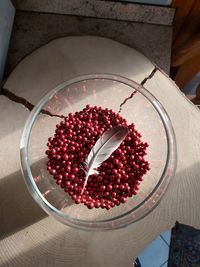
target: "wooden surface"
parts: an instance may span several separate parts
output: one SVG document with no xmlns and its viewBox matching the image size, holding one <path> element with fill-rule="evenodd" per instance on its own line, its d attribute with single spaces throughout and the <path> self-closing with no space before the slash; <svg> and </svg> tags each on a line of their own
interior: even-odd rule
<svg viewBox="0 0 200 267">
<path fill-rule="evenodd" d="M 172 0 L 172 6 L 177 8 L 176 13 L 173 30 L 172 56 L 171 63 L 171 75 L 182 91 L 184 90 L 184 86 L 192 80 L 198 72 L 200 68 L 199 66 L 200 48 L 200 35 L 199 31 L 200 21 L 200 0 L 183 1 L 179 0 Z M 197 99 L 192 99 L 195 104 Z M 189 97 L 192 98 L 191 94 Z"/>
<path fill-rule="evenodd" d="M 176 12 L 174 24 L 173 31 L 173 44 L 175 44 L 180 35 L 184 28 L 185 24 L 184 24 L 187 19 L 192 15 L 193 8 L 195 5 L 199 0 L 182 1 L 183 0 L 172 0 L 172 5 L 175 9 L 176 7 Z"/>
<path fill-rule="evenodd" d="M 200 0 L 190 1 L 185 1 L 184 5 L 180 0 L 176 0 L 174 4 L 173 3 L 174 7 L 177 7 L 177 15 L 175 19 L 174 28 L 174 36 L 173 49 L 173 53 L 182 45 L 191 38 L 192 35 L 199 31 L 200 19 L 199 15 L 200 9 Z"/>
<path fill-rule="evenodd" d="M 144 79 L 152 73 L 154 66 L 149 60 L 134 50 L 112 41 L 101 38 L 84 37 L 78 43 L 76 37 L 56 40 L 38 50 L 22 61 L 10 76 L 4 87 L 16 94 L 24 97 L 35 104 L 41 96 L 57 84 L 80 74 L 92 72 L 107 72 L 121 74 L 140 83 L 145 80 L 144 86 L 159 99 L 168 112 L 173 124 L 177 140 L 178 158 L 177 172 L 165 196 L 157 208 L 144 219 L 135 224 L 123 229 L 105 232 L 86 232 L 70 228 L 61 224 L 50 217 L 46 216 L 34 202 L 27 192 L 20 173 L 19 154 L 19 141 L 23 125 L 29 112 L 20 104 L 14 103 L 2 96 L 0 98 L 0 121 L 3 126 L 0 132 L 0 161 L 1 165 L 0 186 L 0 266 L 11 266 L 18 267 L 29 266 L 98 267 L 109 266 L 113 267 L 132 266 L 133 258 L 155 237 L 163 231 L 172 227 L 176 220 L 200 228 L 200 215 L 199 211 L 200 203 L 199 193 L 200 187 L 199 178 L 200 160 L 200 113 L 182 94 L 173 82 L 158 68 L 150 79 Z M 77 53 L 84 50 L 87 57 Z"/>
</svg>

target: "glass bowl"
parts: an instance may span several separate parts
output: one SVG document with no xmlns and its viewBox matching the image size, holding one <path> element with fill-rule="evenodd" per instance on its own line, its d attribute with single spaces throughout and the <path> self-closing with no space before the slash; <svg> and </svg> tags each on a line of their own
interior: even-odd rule
<svg viewBox="0 0 200 267">
<path fill-rule="evenodd" d="M 54 216 L 57 220 L 69 226 L 87 230 L 104 230 L 115 229 L 126 226 L 139 220 L 145 216 L 157 206 L 164 194 L 175 171 L 176 165 L 176 146 L 175 137 L 171 122 L 165 110 L 156 98 L 142 86 L 126 78 L 114 75 L 104 74 L 92 74 L 75 78 L 59 85 L 44 96 L 34 108 L 30 114 L 25 125 L 21 141 L 20 149 L 22 170 L 28 190 L 37 203 L 50 215 Z M 137 195 L 129 198 L 126 203 L 115 207 L 109 210 L 103 209 L 89 209 L 83 204 L 75 204 L 64 190 L 56 184 L 53 178 L 46 169 L 47 157 L 45 154 L 47 148 L 46 144 L 49 137 L 54 135 L 55 127 L 63 118 L 61 117 L 81 110 L 88 104 L 91 106 L 100 106 L 104 108 L 108 108 L 120 114 L 130 123 L 134 123 L 137 129 L 142 135 L 142 140 L 149 143 L 146 159 L 149 161 L 151 170 L 145 175 Z"/>
</svg>

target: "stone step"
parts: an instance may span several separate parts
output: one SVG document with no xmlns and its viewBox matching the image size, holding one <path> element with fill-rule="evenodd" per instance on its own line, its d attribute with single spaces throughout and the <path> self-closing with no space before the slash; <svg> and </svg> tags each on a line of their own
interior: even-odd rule
<svg viewBox="0 0 200 267">
<path fill-rule="evenodd" d="M 40 12 L 62 14 L 69 15 L 82 16 L 93 17 L 97 18 L 118 20 L 127 21 L 132 21 L 142 23 L 154 24 L 170 26 L 172 25 L 175 12 L 175 8 L 149 5 L 144 5 L 129 3 L 115 2 L 111 1 L 93 0 L 72 0 L 74 1 L 66 0 L 42 0 L 44 1 L 36 0 L 28 0 L 24 1 L 20 0 L 14 0 L 15 6 L 18 10 Z"/>
</svg>

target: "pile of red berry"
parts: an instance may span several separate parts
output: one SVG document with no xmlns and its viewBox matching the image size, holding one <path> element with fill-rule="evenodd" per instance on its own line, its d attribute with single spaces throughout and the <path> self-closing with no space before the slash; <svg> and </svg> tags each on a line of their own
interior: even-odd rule
<svg viewBox="0 0 200 267">
<path fill-rule="evenodd" d="M 91 108 L 88 104 L 83 110 L 74 114 L 70 113 L 60 124 L 56 125 L 54 137 L 49 137 L 47 145 L 49 149 L 45 152 L 48 156 L 47 169 L 53 175 L 56 182 L 59 185 L 69 194 L 76 204 L 83 203 L 90 209 L 99 207 L 109 209 L 121 203 L 125 203 L 127 198 L 137 194 L 139 187 L 144 175 L 150 169 L 149 164 L 144 158 L 148 144 L 141 141 L 141 134 L 136 131 L 134 124 L 128 125 L 125 119 L 111 110 L 95 106 Z M 113 153 L 98 169 L 99 174 L 91 175 L 88 180 L 84 192 L 82 192 L 85 178 L 85 174 L 80 165 L 84 162 L 95 143 L 106 130 L 116 125 L 128 126 L 129 133 L 119 147 Z"/>
</svg>

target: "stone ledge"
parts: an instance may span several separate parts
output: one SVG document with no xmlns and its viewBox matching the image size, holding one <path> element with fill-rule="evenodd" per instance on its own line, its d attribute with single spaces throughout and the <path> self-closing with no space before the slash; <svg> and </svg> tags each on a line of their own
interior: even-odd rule
<svg viewBox="0 0 200 267">
<path fill-rule="evenodd" d="M 5 78 L 9 74 L 19 61 L 25 56 L 41 46 L 55 39 L 67 36 L 98 36 L 108 38 L 132 47 L 138 50 L 166 72 L 169 73 L 171 48 L 171 40 L 172 28 L 167 26 L 154 25 L 150 24 L 111 20 L 107 19 L 103 19 L 63 15 L 31 12 L 25 12 L 17 11 L 16 13 L 14 26 L 8 54 Z"/>
<path fill-rule="evenodd" d="M 170 7 L 164 7 L 149 5 L 144 5 L 129 3 L 125 3 L 109 1 L 93 0 L 75 0 L 71 1 L 61 0 L 42 0 L 44 1 L 36 0 L 14 0 L 15 6 L 18 10 L 39 12 L 60 14 L 92 17 L 117 20 L 130 21 L 153 24 L 164 25 L 171 26 L 173 22 L 175 11 L 175 9 Z"/>
</svg>

